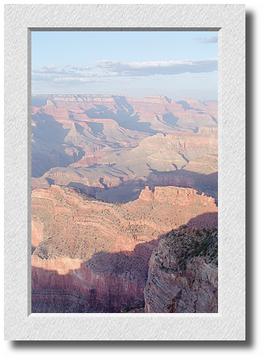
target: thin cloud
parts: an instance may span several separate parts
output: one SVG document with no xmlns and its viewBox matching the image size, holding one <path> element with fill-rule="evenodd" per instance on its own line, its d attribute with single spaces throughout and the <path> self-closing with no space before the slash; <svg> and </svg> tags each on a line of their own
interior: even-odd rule
<svg viewBox="0 0 265 360">
<path fill-rule="evenodd" d="M 104 80 L 100 78 L 90 77 L 56 77 L 58 78 L 54 78 L 53 81 L 55 83 L 66 83 L 64 84 L 71 83 L 94 83 L 103 82 Z"/>
<path fill-rule="evenodd" d="M 81 75 L 79 74 L 87 75 L 91 74 L 92 67 L 86 66 L 71 66 L 69 65 L 64 67 L 48 66 L 44 66 L 38 69 L 34 69 L 32 73 L 35 74 L 55 75 Z"/>
<path fill-rule="evenodd" d="M 205 44 L 216 43 L 218 42 L 218 37 L 217 35 L 213 35 L 213 36 L 202 37 L 195 39 L 201 43 Z"/>
<path fill-rule="evenodd" d="M 86 66 L 73 66 L 69 65 L 64 67 L 46 66 L 42 67 L 38 69 L 34 69 L 32 72 L 32 81 L 47 81 L 50 83 L 66 83 L 71 82 L 80 83 L 100 81 L 100 78 L 102 78 L 102 70 L 98 69 L 94 67 Z"/>
<path fill-rule="evenodd" d="M 134 78 L 147 76 L 164 75 L 176 75 L 186 73 L 205 73 L 212 72 L 217 70 L 217 60 L 210 60 L 192 61 L 193 60 L 180 61 L 175 60 L 163 61 L 124 62 L 110 61 L 105 60 L 97 63 L 95 66 L 75 66 L 69 65 L 64 67 L 48 66 L 33 70 L 32 75 L 32 80 L 36 82 L 42 81 L 40 82 L 46 81 L 50 83 L 79 83 L 100 82 L 104 80 L 108 80 L 127 77 Z"/>
<path fill-rule="evenodd" d="M 194 61 L 190 60 L 186 61 L 180 61 L 170 60 L 168 61 L 157 61 L 135 62 L 120 62 L 106 61 L 98 63 L 99 67 L 117 76 L 140 76 L 163 75 L 170 75 L 186 73 L 200 73 L 216 71 L 217 69 L 217 60 L 208 60 Z"/>
</svg>

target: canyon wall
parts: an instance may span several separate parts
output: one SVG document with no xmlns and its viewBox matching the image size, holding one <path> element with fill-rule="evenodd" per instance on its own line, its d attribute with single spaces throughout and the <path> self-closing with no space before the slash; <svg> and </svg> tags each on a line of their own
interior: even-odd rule
<svg viewBox="0 0 265 360">
<path fill-rule="evenodd" d="M 198 193 L 192 189 L 169 187 L 158 187 L 152 190 L 148 188 L 144 189 L 137 200 L 124 204 L 110 204 L 88 199 L 70 189 L 64 189 L 57 186 L 52 186 L 48 189 L 33 190 L 32 210 L 33 228 L 32 239 L 34 247 L 32 257 L 32 312 L 114 312 L 143 311 L 144 305 L 144 289 L 147 281 L 149 261 L 152 252 L 157 246 L 161 236 L 171 230 L 189 222 L 193 217 L 193 226 L 214 226 L 217 221 L 217 209 L 214 199 Z"/>
<path fill-rule="evenodd" d="M 199 229 L 189 228 L 184 226 L 165 235 L 160 241 L 158 247 L 154 250 L 150 259 L 148 277 L 144 292 L 145 304 L 145 312 L 171 313 L 210 313 L 218 311 L 218 277 L 217 260 L 218 256 L 217 235 L 217 229 Z"/>
<path fill-rule="evenodd" d="M 205 253 L 194 251 L 194 244 L 205 243 L 203 235 L 191 231 L 215 229 L 217 225 L 218 134 L 217 113 L 217 103 L 208 101 L 170 99 L 165 96 L 138 98 L 119 96 L 87 95 L 45 95 L 32 98 L 32 312 L 198 312 L 215 312 L 217 308 L 217 266 Z M 185 223 L 189 242 L 178 232 Z M 184 252 L 186 241 L 193 253 L 190 257 Z M 178 265 L 181 258 L 185 258 L 185 265 Z"/>
</svg>

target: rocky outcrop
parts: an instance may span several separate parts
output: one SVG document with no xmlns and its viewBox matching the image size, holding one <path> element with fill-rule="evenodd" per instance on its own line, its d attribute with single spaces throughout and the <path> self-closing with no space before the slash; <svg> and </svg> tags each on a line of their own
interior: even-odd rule
<svg viewBox="0 0 265 360">
<path fill-rule="evenodd" d="M 137 244 L 150 241 L 171 230 L 187 223 L 190 219 L 206 213 L 217 213 L 217 207 L 213 198 L 197 193 L 194 189 L 170 187 L 156 187 L 151 190 L 147 187 L 143 190 L 137 200 L 123 204 L 106 203 L 85 197 L 71 189 L 52 185 L 46 189 L 37 189 L 32 192 L 32 218 L 33 226 L 32 241 L 34 246 L 39 243 L 33 254 L 45 259 L 57 257 L 69 257 L 87 260 L 95 253 L 102 251 L 110 252 L 125 251 L 132 251 Z"/>
<path fill-rule="evenodd" d="M 87 198 L 73 190 L 52 185 L 49 189 L 35 189 L 32 194 L 32 220 L 34 225 L 32 229 L 33 252 L 32 259 L 32 312 L 111 312 L 138 311 L 144 307 L 143 291 L 146 283 L 148 272 L 148 262 L 152 252 L 157 245 L 161 235 L 188 222 L 193 218 L 194 226 L 201 223 L 205 226 L 210 226 L 217 221 L 217 209 L 214 199 L 198 193 L 192 189 L 168 187 L 145 188 L 137 200 L 124 204 L 110 204 Z"/>
<path fill-rule="evenodd" d="M 78 259 L 63 258 L 49 259 L 41 259 L 34 254 L 32 258 L 32 312 L 52 312 L 125 312 L 144 307 L 143 290 L 147 279 L 148 267 L 148 262 L 153 249 L 157 246 L 157 241 L 153 241 L 149 243 L 137 245 L 133 251 L 121 252 L 114 253 L 100 252 L 92 256 L 90 260 L 84 262 Z"/>
<path fill-rule="evenodd" d="M 148 277 L 144 292 L 145 302 L 145 312 L 168 313 L 210 313 L 218 311 L 218 271 L 217 264 L 218 260 L 217 229 L 195 229 L 189 225 L 172 231 L 164 236 L 160 241 L 157 249 L 154 250 L 150 259 Z M 200 228 L 203 225 L 198 223 Z M 196 226 L 193 221 L 192 226 Z"/>
<path fill-rule="evenodd" d="M 147 175 L 150 171 L 146 163 L 153 169 L 164 171 L 174 170 L 174 164 L 179 168 L 187 167 L 187 170 L 208 174 L 217 170 L 217 125 L 215 115 L 217 106 L 214 102 L 210 104 L 192 100 L 186 101 L 175 101 L 165 97 L 127 98 L 119 96 L 93 96 L 49 95 L 45 102 L 41 101 L 32 107 L 32 173 L 34 177 L 42 176 L 52 178 L 58 184 L 62 184 L 55 174 L 48 174 L 52 168 L 84 168 L 98 164 L 115 164 L 115 172 L 106 168 L 105 173 L 112 173 L 113 179 L 118 172 L 132 179 L 133 172 L 137 177 Z"/>
<path fill-rule="evenodd" d="M 102 184 L 99 179 L 109 188 L 121 185 L 129 181 L 142 179 L 147 185 L 150 178 L 156 177 L 162 173 L 163 177 L 170 178 L 173 172 L 175 172 L 174 177 L 178 179 L 178 186 L 185 186 L 187 182 L 196 183 L 196 176 L 204 176 L 204 185 L 208 186 L 207 176 L 218 171 L 217 158 L 217 131 L 208 130 L 210 132 L 192 133 L 178 132 L 174 134 L 170 134 L 166 135 L 160 134 L 149 136 L 137 143 L 130 140 L 130 144 L 120 143 L 123 149 L 110 149 L 105 146 L 90 146 L 89 148 L 83 145 L 83 157 L 68 167 L 54 167 L 45 173 L 41 179 L 51 179 L 54 184 L 70 186 L 74 183 L 86 186 L 103 188 Z M 73 155 L 73 149 L 68 146 L 64 148 L 69 159 L 78 158 L 78 153 Z M 43 180 L 38 180 L 38 185 L 35 179 L 32 187 L 42 187 Z M 126 139 L 132 139 L 128 134 Z M 214 186 L 217 188 L 217 181 Z"/>
<path fill-rule="evenodd" d="M 142 312 L 144 308 L 144 290 L 148 276 L 149 258 L 162 237 L 159 247 L 162 256 L 171 257 L 171 250 L 163 247 L 165 234 L 188 223 L 188 228 L 217 227 L 217 151 L 217 102 L 202 102 L 190 99 L 177 101 L 164 96 L 133 98 L 121 96 L 83 95 L 50 95 L 32 98 L 32 312 Z M 163 289 L 162 294 L 154 286 L 146 287 L 146 295 L 154 293 L 154 305 L 148 300 L 146 304 L 147 312 L 155 305 L 162 311 L 171 311 L 175 306 L 170 299 L 175 296 L 176 282 L 193 298 L 197 288 L 201 300 L 206 293 L 205 299 L 196 302 L 196 309 L 214 309 L 211 290 L 201 278 L 215 278 L 210 274 L 213 264 L 203 256 L 196 255 L 188 259 L 184 270 L 174 274 L 161 272 L 152 255 L 150 263 L 149 280 L 154 276 Z M 187 308 L 193 311 L 195 306 L 192 299 L 187 305 L 183 290 L 181 298 Z M 164 298 L 167 310 L 155 299 Z M 199 279 L 186 286 L 184 282 L 194 278 Z M 172 281 L 172 289 L 167 290 L 167 285 Z M 182 306 L 178 300 L 178 310 Z"/>
</svg>

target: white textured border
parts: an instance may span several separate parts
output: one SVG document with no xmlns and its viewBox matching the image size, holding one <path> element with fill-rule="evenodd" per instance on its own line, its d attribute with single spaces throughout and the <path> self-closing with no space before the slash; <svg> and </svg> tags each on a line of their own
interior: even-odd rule
<svg viewBox="0 0 265 360">
<path fill-rule="evenodd" d="M 245 10 L 243 5 L 7 5 L 5 11 L 5 258 L 5 338 L 12 340 L 245 340 Z M 30 292 L 28 233 L 29 208 L 28 177 L 29 162 L 28 81 L 28 44 L 30 28 L 77 28 L 116 27 L 146 28 L 150 27 L 190 29 L 219 29 L 219 204 L 219 314 L 29 314 L 28 307 Z"/>
</svg>

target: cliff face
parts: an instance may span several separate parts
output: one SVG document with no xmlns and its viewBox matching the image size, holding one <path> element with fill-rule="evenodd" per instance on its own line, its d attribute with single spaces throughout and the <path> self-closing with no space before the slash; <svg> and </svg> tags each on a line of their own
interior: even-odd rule
<svg viewBox="0 0 265 360">
<path fill-rule="evenodd" d="M 109 252 L 132 251 L 137 244 L 150 241 L 169 231 L 187 223 L 190 219 L 206 213 L 217 213 L 217 208 L 214 199 L 198 193 L 192 189 L 169 187 L 156 187 L 153 191 L 145 187 L 137 200 L 123 204 L 114 204 L 106 203 L 82 196 L 73 190 L 52 185 L 49 189 L 37 189 L 32 192 L 32 241 L 35 248 L 34 254 L 44 259 L 49 259 L 57 257 L 63 257 L 78 258 L 84 260 L 90 259 L 92 255 L 101 251 Z M 205 223 L 208 217 L 205 216 Z"/>
<path fill-rule="evenodd" d="M 33 188 L 48 186 L 47 178 L 55 184 L 64 185 L 81 189 L 85 186 L 96 188 L 103 188 L 101 178 L 108 187 L 120 186 L 123 182 L 142 178 L 146 180 L 154 172 L 174 171 L 176 168 L 201 174 L 210 174 L 217 171 L 217 122 L 216 118 L 217 104 L 197 101 L 174 101 L 164 97 L 150 97 L 139 99 L 120 97 L 70 96 L 55 96 L 48 96 L 44 103 L 40 103 L 32 107 L 32 174 L 34 178 Z M 183 182 L 180 186 L 187 186 Z"/>
<path fill-rule="evenodd" d="M 48 189 L 42 189 L 34 190 L 32 194 L 32 218 L 33 222 L 32 231 L 33 250 L 32 261 L 32 312 L 121 312 L 144 308 L 144 298 L 143 293 L 148 274 L 148 263 L 153 250 L 157 245 L 161 235 L 188 222 L 193 217 L 193 226 L 200 224 L 211 226 L 216 223 L 217 215 L 217 208 L 213 199 L 197 193 L 194 189 L 167 187 L 158 187 L 153 190 L 146 188 L 141 193 L 139 199 L 125 204 L 110 204 L 88 199 L 69 189 L 64 189 L 57 186 L 52 186 Z"/>
<path fill-rule="evenodd" d="M 165 242 L 168 232 L 188 223 L 188 229 L 212 228 L 217 226 L 218 129 L 217 124 L 217 103 L 196 101 L 191 99 L 178 101 L 164 97 L 127 98 L 123 96 L 50 95 L 33 98 L 32 115 L 32 312 L 144 312 L 144 289 L 146 285 L 146 311 L 215 311 L 215 266 L 202 254 L 186 258 L 181 251 L 182 241 L 178 248 L 179 254 L 173 256 L 171 245 Z M 186 259 L 184 268 L 178 269 L 177 257 Z M 158 255 L 154 254 L 159 242 Z M 164 265 L 157 263 L 158 257 Z"/>
<path fill-rule="evenodd" d="M 96 254 L 87 262 L 81 262 L 80 260 L 67 258 L 59 258 L 52 260 L 43 260 L 33 255 L 32 262 L 32 281 L 33 285 L 32 294 L 32 312 L 126 312 L 136 308 L 144 308 L 143 290 L 147 279 L 148 260 L 157 242 L 145 245 L 138 245 L 133 252 L 107 253 L 103 252 Z"/>
<path fill-rule="evenodd" d="M 168 313 L 168 312 L 177 313 L 212 313 L 218 311 L 218 280 L 217 257 L 218 253 L 217 244 L 217 229 L 195 229 L 184 226 L 178 230 L 174 230 L 161 239 L 157 248 L 153 252 L 149 262 L 149 266 L 148 279 L 144 290 L 145 304 L 145 312 Z"/>
</svg>

